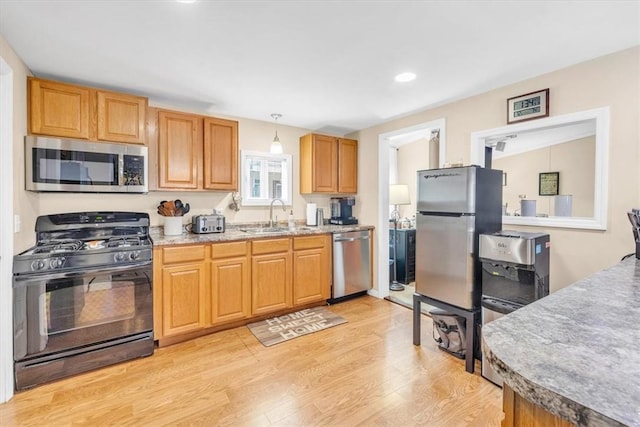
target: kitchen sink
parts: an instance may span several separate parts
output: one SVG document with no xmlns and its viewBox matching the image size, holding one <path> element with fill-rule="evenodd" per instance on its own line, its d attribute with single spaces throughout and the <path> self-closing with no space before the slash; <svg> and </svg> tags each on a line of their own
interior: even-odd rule
<svg viewBox="0 0 640 427">
<path fill-rule="evenodd" d="M 267 227 L 265 228 L 241 228 L 240 231 L 252 234 L 258 234 L 271 233 L 282 232 L 288 230 L 285 228 Z"/>
<path fill-rule="evenodd" d="M 309 230 L 313 230 L 316 228 L 301 226 L 292 228 L 282 227 L 268 227 L 246 228 L 241 228 L 238 230 L 251 234 L 260 234 L 279 233 L 300 231 Z"/>
</svg>

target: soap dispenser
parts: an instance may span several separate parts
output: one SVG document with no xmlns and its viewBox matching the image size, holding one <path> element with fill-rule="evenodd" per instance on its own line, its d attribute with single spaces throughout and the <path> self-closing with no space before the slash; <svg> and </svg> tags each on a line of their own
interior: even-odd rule
<svg viewBox="0 0 640 427">
<path fill-rule="evenodd" d="M 295 228 L 295 222 L 293 212 L 293 210 L 291 210 L 289 215 L 288 218 L 288 227 L 291 229 Z"/>
</svg>

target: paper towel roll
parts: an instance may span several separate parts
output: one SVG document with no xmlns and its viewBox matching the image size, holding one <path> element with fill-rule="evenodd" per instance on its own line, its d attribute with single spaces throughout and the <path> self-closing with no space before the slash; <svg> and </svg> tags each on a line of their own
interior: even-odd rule
<svg viewBox="0 0 640 427">
<path fill-rule="evenodd" d="M 306 225 L 310 225 L 315 226 L 316 224 L 316 219 L 317 207 L 316 203 L 307 203 L 306 208 Z"/>
<path fill-rule="evenodd" d="M 554 210 L 555 216 L 570 217 L 572 216 L 572 195 L 555 195 L 554 198 Z"/>
</svg>

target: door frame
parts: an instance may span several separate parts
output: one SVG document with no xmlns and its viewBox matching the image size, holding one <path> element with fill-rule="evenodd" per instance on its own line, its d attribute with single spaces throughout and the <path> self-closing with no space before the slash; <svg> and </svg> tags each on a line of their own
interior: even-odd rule
<svg viewBox="0 0 640 427">
<path fill-rule="evenodd" d="M 0 206 L 4 207 L 0 211 L 0 368 L 0 403 L 8 401 L 13 395 L 13 330 L 12 285 L 13 233 L 13 123 L 13 70 L 0 55 L 0 159 L 2 159 L 2 166 L 0 170 Z"/>
<path fill-rule="evenodd" d="M 444 167 L 446 156 L 446 118 L 442 118 L 384 133 L 378 134 L 378 195 L 378 220 L 376 238 L 378 250 L 377 268 L 378 286 L 377 292 L 370 292 L 371 294 L 380 298 L 384 298 L 389 296 L 389 227 L 388 223 L 389 207 L 389 151 L 393 139 L 405 134 L 421 131 L 428 132 L 433 129 L 439 129 L 439 153 L 438 164 L 440 168 Z"/>
</svg>

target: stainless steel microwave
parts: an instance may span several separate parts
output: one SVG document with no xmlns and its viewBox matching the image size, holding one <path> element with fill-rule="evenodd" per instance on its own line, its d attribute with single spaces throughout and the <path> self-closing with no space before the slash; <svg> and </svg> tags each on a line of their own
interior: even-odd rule
<svg viewBox="0 0 640 427">
<path fill-rule="evenodd" d="M 47 137 L 25 136 L 26 189 L 32 191 L 52 192 L 143 193 L 148 192 L 148 147 L 136 145 L 95 142 Z"/>
</svg>

